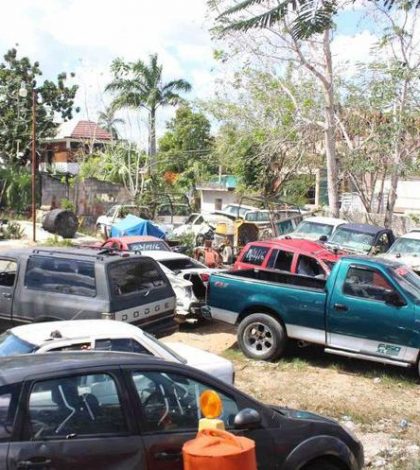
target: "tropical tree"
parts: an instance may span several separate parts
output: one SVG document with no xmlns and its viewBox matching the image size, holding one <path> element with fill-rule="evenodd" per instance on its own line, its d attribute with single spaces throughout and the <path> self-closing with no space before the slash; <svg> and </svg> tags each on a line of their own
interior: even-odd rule
<svg viewBox="0 0 420 470">
<path fill-rule="evenodd" d="M 149 166 L 152 171 L 155 169 L 156 143 L 156 115 L 158 108 L 165 106 L 176 106 L 181 100 L 180 92 L 187 92 L 191 90 L 191 86 L 185 79 L 178 79 L 164 82 L 162 77 L 163 67 L 158 62 L 158 58 L 157 54 L 153 54 L 149 58 L 148 64 L 141 60 L 134 62 L 125 62 L 122 58 L 118 58 L 113 61 L 111 68 L 114 78 L 107 86 L 105 90 L 116 94 L 112 104 L 113 110 L 128 108 L 139 110 L 146 109 L 148 113 L 149 143 L 148 153 L 150 158 Z"/>
<path fill-rule="evenodd" d="M 115 115 L 116 110 L 111 106 L 107 106 L 103 111 L 99 112 L 98 117 L 98 124 L 110 133 L 114 140 L 119 140 L 119 133 L 116 125 L 124 124 L 126 122 L 121 118 L 117 118 Z"/>
</svg>

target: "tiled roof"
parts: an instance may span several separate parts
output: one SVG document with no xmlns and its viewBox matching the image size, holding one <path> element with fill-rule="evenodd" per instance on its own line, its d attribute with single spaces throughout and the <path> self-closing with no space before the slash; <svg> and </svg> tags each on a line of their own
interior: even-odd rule
<svg viewBox="0 0 420 470">
<path fill-rule="evenodd" d="M 112 138 L 111 134 L 107 131 L 99 126 L 94 121 L 81 120 L 76 123 L 74 122 L 66 122 L 60 125 L 56 138 L 62 139 L 65 138 L 81 139 L 92 140 L 111 140 Z"/>
<path fill-rule="evenodd" d="M 70 137 L 77 139 L 87 139 L 108 140 L 113 139 L 110 133 L 104 129 L 98 126 L 95 122 L 89 121 L 79 121 L 76 125 L 71 133 Z"/>
</svg>

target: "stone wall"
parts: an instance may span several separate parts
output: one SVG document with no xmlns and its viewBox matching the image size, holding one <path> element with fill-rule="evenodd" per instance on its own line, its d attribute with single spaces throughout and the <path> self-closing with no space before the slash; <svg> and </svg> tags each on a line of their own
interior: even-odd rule
<svg viewBox="0 0 420 470">
<path fill-rule="evenodd" d="M 130 196 L 123 186 L 90 178 L 83 181 L 78 181 L 72 182 L 68 185 L 61 179 L 45 174 L 41 174 L 41 207 L 46 210 L 60 207 L 62 199 L 69 199 L 75 206 L 77 216 L 82 218 L 83 222 L 86 226 L 93 226 L 98 216 L 104 214 L 114 204 L 130 202 Z"/>
</svg>

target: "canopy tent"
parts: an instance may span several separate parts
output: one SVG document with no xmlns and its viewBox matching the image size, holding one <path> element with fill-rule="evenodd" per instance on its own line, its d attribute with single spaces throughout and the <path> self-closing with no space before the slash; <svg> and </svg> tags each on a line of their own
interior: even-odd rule
<svg viewBox="0 0 420 470">
<path fill-rule="evenodd" d="M 165 232 L 151 221 L 143 219 L 133 215 L 129 214 L 122 220 L 118 223 L 112 226 L 111 231 L 111 237 L 134 236 L 138 236 L 147 235 L 154 236 L 160 238 L 165 238 Z"/>
</svg>

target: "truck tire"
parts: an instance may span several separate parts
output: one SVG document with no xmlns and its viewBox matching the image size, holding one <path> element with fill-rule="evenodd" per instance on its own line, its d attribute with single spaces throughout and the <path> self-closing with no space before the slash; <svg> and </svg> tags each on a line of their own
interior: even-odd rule
<svg viewBox="0 0 420 470">
<path fill-rule="evenodd" d="M 287 341 L 287 336 L 282 324 L 268 314 L 262 313 L 255 313 L 245 317 L 239 325 L 237 334 L 238 342 L 242 351 L 247 357 L 259 360 L 273 361 L 281 357 L 284 351 Z"/>
<path fill-rule="evenodd" d="M 302 470 L 342 470 L 347 467 L 345 467 L 322 459 L 320 459 L 311 463 L 311 462 L 304 466 Z"/>
</svg>

